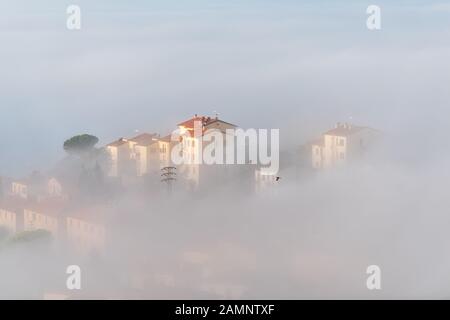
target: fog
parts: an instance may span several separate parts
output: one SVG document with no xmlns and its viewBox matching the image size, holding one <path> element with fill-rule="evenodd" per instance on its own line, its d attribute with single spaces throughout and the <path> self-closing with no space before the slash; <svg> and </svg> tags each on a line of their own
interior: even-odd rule
<svg viewBox="0 0 450 320">
<path fill-rule="evenodd" d="M 0 176 L 23 178 L 32 171 L 68 173 L 72 191 L 80 186 L 74 183 L 81 165 L 69 161 L 62 147 L 64 141 L 77 134 L 90 133 L 99 137 L 98 147 L 138 132 L 170 133 L 176 124 L 197 114 L 218 115 L 225 120 L 245 128 L 280 128 L 281 161 L 280 182 L 272 189 L 257 194 L 247 188 L 246 175 L 230 183 L 208 180 L 200 192 L 186 192 L 179 182 L 170 198 L 162 188 L 139 185 L 118 188 L 109 184 L 91 188 L 105 192 L 79 201 L 85 205 L 101 200 L 107 203 L 108 240 L 104 251 L 97 255 L 78 255 L 56 241 L 1 246 L 0 257 L 0 298 L 42 299 L 45 293 L 61 293 L 73 298 L 131 299 L 198 298 L 274 298 L 297 299 L 326 298 L 449 298 L 449 225 L 450 144 L 447 135 L 450 94 L 449 5 L 438 1 L 417 1 L 394 4 L 379 0 L 382 11 L 382 31 L 367 31 L 365 10 L 371 2 L 351 1 L 341 7 L 330 1 L 247 1 L 193 1 L 189 4 L 134 1 L 123 4 L 100 1 L 78 1 L 82 11 L 82 29 L 74 32 L 65 29 L 65 3 L 46 1 L 31 5 L 23 1 L 0 1 L 0 120 Z M 307 143 L 332 127 L 340 120 L 379 129 L 383 137 L 365 160 L 332 170 L 313 171 L 305 152 Z M 82 271 L 82 290 L 66 289 L 66 265 L 78 264 Z M 377 264 L 382 270 L 382 290 L 366 289 L 366 267 Z"/>
</svg>

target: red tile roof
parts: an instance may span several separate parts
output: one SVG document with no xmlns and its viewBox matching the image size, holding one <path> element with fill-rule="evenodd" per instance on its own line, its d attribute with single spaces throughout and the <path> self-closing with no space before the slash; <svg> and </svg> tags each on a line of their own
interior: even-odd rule
<svg viewBox="0 0 450 320">
<path fill-rule="evenodd" d="M 172 142 L 171 137 L 171 135 L 167 135 L 159 139 L 162 141 L 167 142 Z"/>
<path fill-rule="evenodd" d="M 196 116 L 188 120 L 178 124 L 178 126 L 182 126 L 186 128 L 193 129 L 194 127 L 194 123 L 195 121 L 199 121 L 201 122 L 203 126 L 207 126 L 213 123 L 218 122 L 228 124 L 232 126 L 236 126 L 232 124 L 224 121 L 217 118 L 208 117 L 204 116 Z"/>
<path fill-rule="evenodd" d="M 107 146 L 116 147 L 120 146 L 128 142 L 126 139 L 121 138 L 117 140 L 107 145 Z"/>
<path fill-rule="evenodd" d="M 130 139 L 128 140 L 137 143 L 138 145 L 147 146 L 156 142 L 157 140 L 158 135 L 156 134 L 143 133 Z"/>
</svg>

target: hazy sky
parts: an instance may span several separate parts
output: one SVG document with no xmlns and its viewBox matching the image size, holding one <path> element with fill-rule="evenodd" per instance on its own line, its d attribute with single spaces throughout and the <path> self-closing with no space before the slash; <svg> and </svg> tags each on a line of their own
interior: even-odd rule
<svg viewBox="0 0 450 320">
<path fill-rule="evenodd" d="M 224 119 L 244 127 L 267 128 L 281 128 L 281 138 L 300 144 L 338 121 L 348 120 L 405 136 L 420 134 L 423 143 L 442 145 L 439 139 L 446 132 L 442 129 L 450 115 L 448 111 L 450 72 L 450 3 L 437 1 L 347 1 L 345 5 L 334 1 L 231 1 L 227 0 L 199 1 L 48 1 L 0 0 L 0 174 L 22 175 L 33 169 L 46 169 L 62 156 L 62 142 L 70 136 L 85 132 L 97 135 L 103 145 L 119 137 L 131 135 L 137 130 L 167 134 L 177 122 L 196 114 L 212 114 L 215 110 Z M 370 32 L 366 27 L 366 7 L 375 3 L 382 7 L 382 31 Z M 66 7 L 77 3 L 82 9 L 82 28 L 79 32 L 66 30 Z"/>
</svg>

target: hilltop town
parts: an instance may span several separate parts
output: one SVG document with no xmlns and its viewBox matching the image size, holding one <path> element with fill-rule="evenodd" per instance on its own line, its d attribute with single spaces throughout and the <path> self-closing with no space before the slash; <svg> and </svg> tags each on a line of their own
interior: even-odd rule
<svg viewBox="0 0 450 320">
<path fill-rule="evenodd" d="M 297 154 L 287 162 L 282 160 L 278 172 L 267 173 L 260 163 L 254 161 L 247 149 L 245 161 L 238 164 L 218 163 L 214 164 L 200 163 L 196 157 L 211 145 L 200 141 L 210 128 L 224 134 L 239 127 L 218 117 L 196 116 L 181 122 L 176 127 L 178 135 L 175 140 L 172 134 L 165 135 L 143 132 L 131 137 L 123 137 L 97 148 L 98 139 L 94 136 L 84 135 L 72 137 L 63 144 L 67 155 L 57 166 L 47 173 L 34 172 L 24 178 L 0 177 L 0 240 L 11 242 L 36 241 L 40 239 L 50 239 L 69 248 L 78 254 L 100 254 L 112 237 L 108 223 L 114 203 L 119 194 L 133 193 L 148 201 L 157 198 L 169 199 L 180 194 L 207 194 L 223 188 L 237 189 L 246 194 L 269 194 L 285 181 L 292 178 L 282 175 L 289 166 L 299 167 L 308 172 L 318 172 L 362 160 L 379 135 L 378 130 L 344 123 L 340 123 L 303 148 L 306 155 Z M 178 143 L 182 157 L 193 161 L 174 165 L 172 152 Z M 200 133 L 194 133 L 196 125 L 200 126 Z M 272 153 L 279 149 L 272 148 Z"/>
</svg>

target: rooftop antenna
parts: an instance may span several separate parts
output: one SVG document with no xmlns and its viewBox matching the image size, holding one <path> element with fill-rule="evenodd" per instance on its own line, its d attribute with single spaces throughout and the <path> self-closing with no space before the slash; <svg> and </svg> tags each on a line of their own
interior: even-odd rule
<svg viewBox="0 0 450 320">
<path fill-rule="evenodd" d="M 215 115 L 215 119 L 218 119 L 219 115 L 220 114 L 216 111 L 213 111 L 213 112 Z"/>
</svg>

